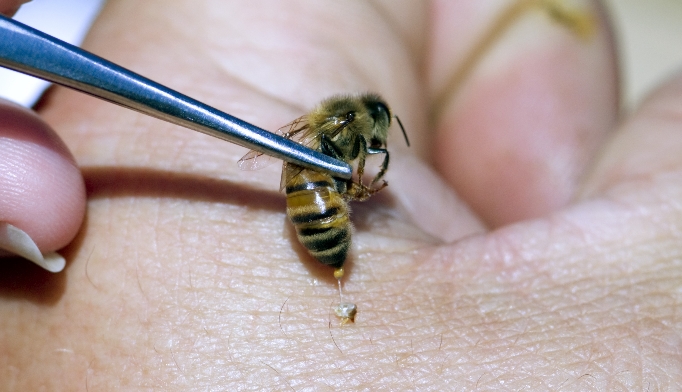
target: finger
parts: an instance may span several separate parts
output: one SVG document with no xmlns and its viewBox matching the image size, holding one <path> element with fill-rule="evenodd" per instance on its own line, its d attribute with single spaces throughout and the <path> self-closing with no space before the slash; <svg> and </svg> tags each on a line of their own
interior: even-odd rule
<svg viewBox="0 0 682 392">
<path fill-rule="evenodd" d="M 487 223 L 493 227 L 519 220 L 543 215 L 568 203 L 574 195 L 586 166 L 615 120 L 618 108 L 616 67 L 610 33 L 599 8 L 586 3 L 566 1 L 524 1 L 518 0 L 502 10 L 488 2 L 463 2 L 435 1 L 432 13 L 434 20 L 430 65 L 428 69 L 429 87 L 434 106 L 433 120 L 436 131 L 434 147 L 436 167 L 457 191 Z M 550 6 L 560 7 L 559 17 Z"/>
<path fill-rule="evenodd" d="M 73 239 L 77 232 L 84 216 L 85 196 L 83 181 L 73 158 L 58 136 L 39 118 L 33 113 L 16 105 L 2 101 L 0 105 L 0 191 L 0 222 L 7 223 L 27 233 L 43 253 L 54 251 L 63 247 Z"/>
<path fill-rule="evenodd" d="M 7 15 L 5 16 L 10 16 L 14 15 L 21 5 L 32 0 L 0 0 L 0 14 Z"/>
<path fill-rule="evenodd" d="M 604 194 L 627 184 L 637 183 L 641 186 L 668 175 L 678 172 L 682 169 L 682 102 L 682 72 L 666 83 L 649 97 L 634 114 L 620 128 L 607 145 L 586 181 L 581 194 L 582 198 L 589 198 Z"/>
<path fill-rule="evenodd" d="M 432 236 L 445 242 L 451 242 L 471 235 L 485 232 L 486 228 L 484 224 L 444 181 L 427 164 L 413 156 L 409 155 L 402 159 L 398 160 L 392 164 L 392 170 L 387 177 L 391 188 L 398 190 L 392 193 L 398 202 L 399 209 L 406 216 L 419 228 Z"/>
</svg>

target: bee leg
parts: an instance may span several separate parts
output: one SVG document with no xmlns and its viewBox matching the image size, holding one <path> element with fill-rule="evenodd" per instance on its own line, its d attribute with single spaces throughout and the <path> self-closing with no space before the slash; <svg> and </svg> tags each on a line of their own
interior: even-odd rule
<svg viewBox="0 0 682 392">
<path fill-rule="evenodd" d="M 374 178 L 371 183 L 371 186 L 377 182 L 382 179 L 386 172 L 388 168 L 389 162 L 389 154 L 388 150 L 381 148 L 371 148 L 371 147 L 367 149 L 368 154 L 385 154 L 384 159 L 380 167 L 380 171 Z M 386 186 L 386 181 L 384 181 L 384 185 L 380 189 Z"/>
<path fill-rule="evenodd" d="M 366 157 L 368 153 L 367 150 L 367 143 L 365 138 L 361 135 L 356 137 L 352 152 L 352 159 L 358 159 L 357 172 L 359 185 L 363 187 L 363 179 L 365 163 Z"/>
<path fill-rule="evenodd" d="M 341 151 L 338 147 L 328 136 L 323 134 L 320 141 L 320 151 L 324 154 L 336 159 L 343 160 L 342 158 L 343 156 Z"/>
<path fill-rule="evenodd" d="M 356 183 L 357 182 L 352 182 L 346 194 L 349 200 L 363 201 L 369 198 L 375 191 L 364 185 Z"/>
<path fill-rule="evenodd" d="M 380 186 L 373 188 L 364 184 L 356 182 L 349 182 L 350 185 L 346 194 L 350 200 L 354 200 L 363 201 L 367 199 L 387 186 L 387 182 L 383 180 L 383 182 Z"/>
<path fill-rule="evenodd" d="M 355 198 L 361 200 L 365 200 L 388 185 L 385 179 L 382 184 L 375 188 L 371 187 L 375 184 L 384 176 L 388 168 L 389 160 L 389 154 L 387 150 L 383 148 L 368 147 L 366 140 L 361 134 L 357 139 L 356 148 L 358 148 L 357 156 L 358 162 L 357 172 L 358 176 L 358 183 L 353 185 L 356 185 L 355 194 Z M 384 154 L 385 156 L 378 173 L 371 182 L 369 186 L 364 185 L 362 181 L 366 159 L 368 154 Z"/>
<path fill-rule="evenodd" d="M 326 155 L 330 156 L 336 159 L 343 160 L 342 153 L 338 147 L 328 136 L 323 134 L 321 137 L 320 146 L 320 151 Z M 335 187 L 339 193 L 343 195 L 347 193 L 349 181 L 336 178 L 332 177 L 334 181 Z"/>
<path fill-rule="evenodd" d="M 353 180 L 342 180 L 334 178 L 335 187 L 340 194 L 347 200 L 357 200 L 362 201 L 370 197 L 372 193 L 368 187 L 362 184 L 361 178 L 364 170 L 364 159 L 361 159 L 358 168 L 359 183 Z M 334 142 L 330 139 L 328 135 L 322 135 L 320 141 L 320 151 L 326 155 L 330 156 L 337 159 L 344 160 L 342 152 Z M 366 155 L 366 145 L 363 145 L 364 138 L 357 138 L 349 157 L 352 159 Z"/>
</svg>

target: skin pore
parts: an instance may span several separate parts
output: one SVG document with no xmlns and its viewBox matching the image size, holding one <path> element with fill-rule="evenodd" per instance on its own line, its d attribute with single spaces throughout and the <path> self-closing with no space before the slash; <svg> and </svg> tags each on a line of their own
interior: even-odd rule
<svg viewBox="0 0 682 392">
<path fill-rule="evenodd" d="M 332 271 L 308 257 L 285 218 L 285 197 L 278 192 L 280 169 L 277 164 L 256 172 L 240 171 L 236 162 L 247 150 L 65 89 L 55 87 L 39 106 L 39 113 L 63 140 L 80 167 L 88 196 L 86 217 L 74 240 L 60 252 L 67 258 L 66 270 L 56 276 L 15 259 L 2 265 L 0 275 L 0 378 L 10 390 L 362 390 L 521 390 L 673 390 L 682 384 L 681 348 L 682 222 L 681 121 L 682 81 L 673 79 L 629 118 L 618 119 L 618 78 L 610 33 L 597 6 L 587 1 L 564 2 L 594 15 L 595 30 L 589 40 L 581 39 L 539 9 L 523 13 L 473 65 L 461 83 L 449 84 L 504 9 L 498 2 L 441 1 L 307 2 L 146 1 L 109 1 L 84 45 L 86 49 L 265 129 L 276 130 L 332 94 L 378 91 L 405 125 L 413 147 L 407 149 L 397 128 L 390 129 L 388 187 L 368 201 L 352 205 L 353 246 L 344 281 L 344 297 L 359 307 L 354 324 L 341 326 L 332 311 L 339 297 Z"/>
</svg>

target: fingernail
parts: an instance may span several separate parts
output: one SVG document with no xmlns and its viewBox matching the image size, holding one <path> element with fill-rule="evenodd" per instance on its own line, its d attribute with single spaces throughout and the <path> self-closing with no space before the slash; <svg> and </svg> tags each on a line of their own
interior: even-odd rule
<svg viewBox="0 0 682 392">
<path fill-rule="evenodd" d="M 0 257 L 10 255 L 19 256 L 33 262 L 46 270 L 54 273 L 62 271 L 65 266 L 65 259 L 57 253 L 53 252 L 43 255 L 35 243 L 27 233 L 20 229 L 10 224 L 4 222 L 0 222 Z"/>
</svg>

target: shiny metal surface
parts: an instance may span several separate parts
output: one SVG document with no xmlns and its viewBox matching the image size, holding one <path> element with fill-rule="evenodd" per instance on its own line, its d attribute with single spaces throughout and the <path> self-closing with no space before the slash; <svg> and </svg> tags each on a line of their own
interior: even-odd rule
<svg viewBox="0 0 682 392">
<path fill-rule="evenodd" d="M 161 85 L 90 53 L 15 21 L 0 15 L 0 66 L 66 86 L 157 118 L 186 127 L 301 166 L 328 172 L 337 177 L 348 179 L 352 173 L 351 167 L 347 164 L 255 126 Z"/>
</svg>

